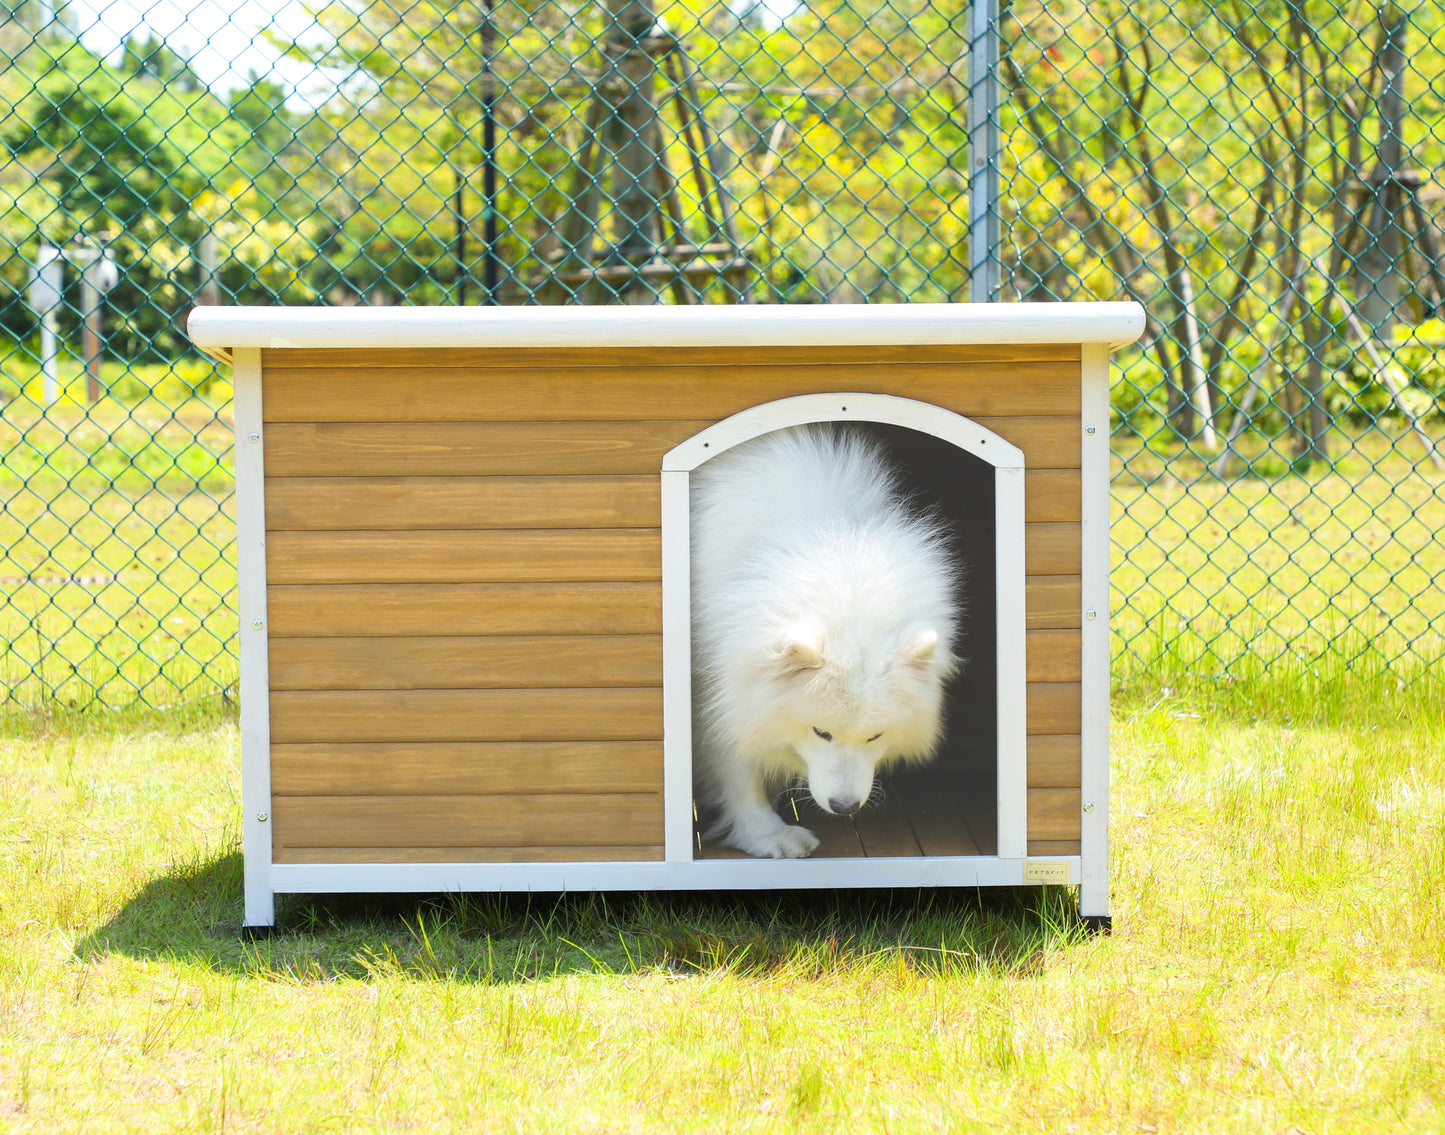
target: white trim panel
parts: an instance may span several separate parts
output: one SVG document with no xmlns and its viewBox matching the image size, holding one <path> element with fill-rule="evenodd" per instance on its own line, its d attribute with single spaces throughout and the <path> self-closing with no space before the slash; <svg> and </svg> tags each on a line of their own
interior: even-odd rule
<svg viewBox="0 0 1445 1135">
<path fill-rule="evenodd" d="M 806 888 L 1026 886 L 1024 871 L 1029 860 L 980 857 L 930 857 L 760 860 L 756 859 L 721 859 L 686 862 L 472 863 L 428 864 L 412 863 L 276 864 L 272 878 L 278 893 L 398 893 L 514 891 L 555 892 L 607 890 L 772 889 Z M 1081 873 L 1079 856 L 1041 857 L 1036 862 L 1068 865 L 1069 883 L 1077 884 Z"/>
<path fill-rule="evenodd" d="M 270 874 L 273 855 L 270 764 L 269 697 L 264 498 L 264 452 L 260 350 L 242 347 L 234 352 L 234 407 L 240 679 L 240 719 L 242 750 L 242 828 L 246 927 L 274 926 L 274 893 Z"/>
<path fill-rule="evenodd" d="M 1110 794 L 1109 743 L 1110 656 L 1110 511 L 1109 469 L 1110 455 L 1109 359 L 1106 347 L 1085 345 L 1082 358 L 1082 567 L 1081 696 L 1082 700 L 1081 859 L 1080 915 L 1096 918 L 1109 915 L 1108 841 Z"/>
<path fill-rule="evenodd" d="M 413 348 L 635 347 L 854 346 L 1073 343 L 1122 344 L 1136 340 L 1144 330 L 1144 311 L 1138 303 L 1069 303 L 813 305 L 430 307 L 197 307 L 188 318 L 189 337 L 200 348 Z"/>
<path fill-rule="evenodd" d="M 1021 467 L 995 468 L 996 649 L 995 653 L 997 700 L 997 855 L 1005 859 L 1021 859 L 1027 855 L 1027 705 L 1024 484 L 1024 471 Z"/>
<path fill-rule="evenodd" d="M 1023 452 L 997 434 L 960 415 L 933 404 L 897 396 L 855 392 L 798 395 L 761 404 L 728 417 L 679 444 L 663 457 L 663 471 L 691 471 L 707 460 L 746 441 L 785 428 L 820 422 L 858 421 L 901 426 L 936 436 L 998 468 L 1023 468 Z"/>
<path fill-rule="evenodd" d="M 689 479 L 687 472 L 665 471 L 661 475 L 663 668 L 664 714 L 664 856 L 669 862 L 688 861 L 693 858 L 694 820 L 693 815 L 691 642 L 690 621 L 690 595 L 691 573 L 690 539 L 667 540 L 668 531 L 690 533 Z"/>
</svg>

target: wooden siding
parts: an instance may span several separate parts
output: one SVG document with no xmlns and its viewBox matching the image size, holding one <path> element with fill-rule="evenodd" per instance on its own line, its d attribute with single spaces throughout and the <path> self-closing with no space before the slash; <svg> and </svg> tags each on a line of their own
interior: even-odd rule
<svg viewBox="0 0 1445 1135">
<path fill-rule="evenodd" d="M 662 744 L 652 741 L 441 742 L 391 741 L 287 743 L 272 745 L 273 791 L 286 796 L 500 794 L 562 792 L 589 794 L 635 794 L 655 791 L 662 771 Z"/>
<path fill-rule="evenodd" d="M 495 689 L 564 687 L 659 686 L 662 681 L 662 640 L 660 635 L 592 635 L 276 638 L 270 641 L 269 661 L 272 690 L 310 690 Z"/>
<path fill-rule="evenodd" d="M 538 846 L 610 846 L 661 845 L 662 816 L 657 793 L 634 794 L 538 794 L 414 796 L 278 796 L 273 820 L 278 851 L 293 848 L 363 847 L 402 850 L 410 847 L 527 848 Z"/>
<path fill-rule="evenodd" d="M 659 582 L 570 583 L 384 584 L 323 584 L 304 586 L 273 586 L 268 589 L 270 637 L 380 637 L 446 635 L 647 634 L 661 631 L 661 588 Z"/>
<path fill-rule="evenodd" d="M 268 476 L 286 478 L 461 476 L 655 475 L 666 452 L 713 423 L 709 420 L 676 421 L 565 422 L 274 422 L 267 426 L 266 465 Z M 1078 469 L 1081 444 L 1077 416 L 1003 417 L 979 416 L 974 421 L 1038 456 L 1031 469 Z"/>
<path fill-rule="evenodd" d="M 267 478 L 266 509 L 269 531 L 444 530 L 637 527 L 657 524 L 661 509 L 658 476 L 600 476 Z M 1037 496 L 1040 508 L 1059 511 L 1052 485 L 1044 484 Z M 1040 478 L 1057 471 L 1040 471 Z"/>
<path fill-rule="evenodd" d="M 401 381 L 394 367 L 268 366 L 263 371 L 263 414 L 265 422 L 624 421 L 646 419 L 718 420 L 758 404 L 793 395 L 856 390 L 904 396 L 953 409 L 967 405 L 969 417 L 1023 417 L 1074 410 L 1080 399 L 1079 363 L 1047 361 L 994 364 L 900 362 L 885 368 L 827 359 L 821 351 L 817 362 L 792 366 L 694 364 L 670 366 L 659 372 L 624 364 L 611 367 L 497 368 L 479 367 L 427 368 L 425 381 Z M 408 370 L 425 368 L 425 353 L 419 351 Z"/>
<path fill-rule="evenodd" d="M 503 741 L 661 740 L 661 687 L 646 688 L 309 691 L 274 691 L 271 696 L 272 743 L 301 742 L 433 741 L 463 741 L 481 738 Z"/>
<path fill-rule="evenodd" d="M 533 582 L 609 582 L 656 581 L 661 579 L 660 532 L 655 528 L 413 531 L 400 538 L 395 532 L 373 531 L 271 532 L 266 554 L 271 584 L 351 584 Z M 1078 571 L 1076 554 L 1072 571 Z"/>
<path fill-rule="evenodd" d="M 274 835 L 277 862 L 654 860 L 662 857 L 659 465 L 665 451 L 715 421 L 759 403 L 803 393 L 869 391 L 928 401 L 963 414 L 1022 448 L 1025 455 L 1030 854 L 1076 854 L 1079 834 L 1080 420 L 1077 345 L 862 349 L 263 351 Z M 930 854 L 973 853 L 974 836 L 947 819 L 948 801 L 911 800 L 917 845 Z M 873 817 L 828 851 L 835 854 L 906 854 L 889 825 Z"/>
</svg>

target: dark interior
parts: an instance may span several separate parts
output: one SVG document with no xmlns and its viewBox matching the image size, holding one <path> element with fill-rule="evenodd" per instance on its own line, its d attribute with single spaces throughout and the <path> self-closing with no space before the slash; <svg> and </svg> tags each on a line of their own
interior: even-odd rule
<svg viewBox="0 0 1445 1135">
<path fill-rule="evenodd" d="M 941 775 L 950 781 L 971 829 L 980 854 L 996 854 L 997 650 L 994 468 L 989 463 L 935 436 L 899 426 L 871 424 L 864 428 L 887 441 L 892 460 L 903 472 L 918 503 L 944 517 L 952 530 L 955 553 L 964 567 L 960 598 L 962 613 L 957 649 L 965 663 L 950 684 L 945 741 L 932 764 L 915 772 L 894 774 L 885 785 L 890 795 L 910 777 L 932 780 Z"/>
</svg>

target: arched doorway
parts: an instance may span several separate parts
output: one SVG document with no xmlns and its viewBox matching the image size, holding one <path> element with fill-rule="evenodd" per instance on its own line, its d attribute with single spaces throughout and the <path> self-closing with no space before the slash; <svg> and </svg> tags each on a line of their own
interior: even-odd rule
<svg viewBox="0 0 1445 1135">
<path fill-rule="evenodd" d="M 884 782 L 888 800 L 880 811 L 844 823 L 832 840 L 827 834 L 815 858 L 970 854 L 1022 859 L 1026 852 L 1026 750 L 1023 454 L 1017 447 L 969 419 L 933 405 L 896 396 L 841 392 L 793 397 L 758 405 L 714 424 L 669 451 L 662 466 L 662 525 L 666 858 L 672 862 L 712 856 L 696 842 L 692 793 L 692 723 L 689 476 L 701 464 L 745 441 L 784 428 L 818 422 L 857 422 L 885 443 L 914 497 L 946 519 L 964 565 L 965 609 L 960 650 L 967 662 L 950 686 L 947 736 L 938 757 L 925 770 L 897 774 L 897 782 Z M 816 831 L 816 815 L 804 819 Z"/>
</svg>

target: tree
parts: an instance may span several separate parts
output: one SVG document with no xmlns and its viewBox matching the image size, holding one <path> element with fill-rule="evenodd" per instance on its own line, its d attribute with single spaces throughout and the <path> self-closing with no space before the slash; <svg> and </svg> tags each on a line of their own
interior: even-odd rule
<svg viewBox="0 0 1445 1135">
<path fill-rule="evenodd" d="M 180 92 L 193 93 L 205 90 L 205 85 L 195 73 L 189 60 L 184 59 L 163 41 L 152 34 L 142 40 L 136 35 L 128 36 L 124 43 L 118 71 L 123 75 L 148 78 L 160 84 L 171 86 Z"/>
</svg>

